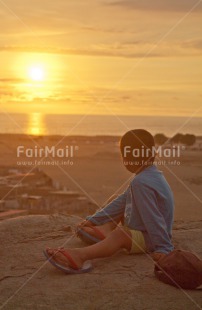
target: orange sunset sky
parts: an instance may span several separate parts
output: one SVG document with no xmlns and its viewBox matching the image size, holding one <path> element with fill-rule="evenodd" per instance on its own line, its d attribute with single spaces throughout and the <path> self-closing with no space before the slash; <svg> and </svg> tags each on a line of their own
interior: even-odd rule
<svg viewBox="0 0 202 310">
<path fill-rule="evenodd" d="M 194 113 L 198 116 L 202 116 L 201 102 L 202 96 L 201 82 L 202 72 L 201 60 L 202 42 L 201 36 L 202 22 L 202 3 L 194 0 L 143 0 L 139 1 L 131 0 L 76 0 L 72 1 L 68 0 L 37 0 L 31 1 L 21 0 L 0 1 L 0 84 L 1 108 L 10 113 L 39 113 L 80 114 L 84 113 L 97 114 L 164 115 L 188 116 Z"/>
</svg>

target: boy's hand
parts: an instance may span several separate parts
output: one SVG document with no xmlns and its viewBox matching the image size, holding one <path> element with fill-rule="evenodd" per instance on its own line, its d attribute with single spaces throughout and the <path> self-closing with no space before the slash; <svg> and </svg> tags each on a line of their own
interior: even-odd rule
<svg viewBox="0 0 202 310">
<path fill-rule="evenodd" d="M 92 222 L 88 220 L 85 220 L 81 222 L 82 223 L 77 224 L 76 228 L 78 229 L 84 227 L 84 226 L 89 227 L 90 226 L 94 226 L 94 222 L 93 224 Z"/>
<path fill-rule="evenodd" d="M 76 227 L 75 232 L 78 237 L 78 230 L 82 228 L 83 227 L 87 227 L 94 226 L 94 225 L 91 221 L 87 220 L 85 220 L 76 225 Z"/>
</svg>

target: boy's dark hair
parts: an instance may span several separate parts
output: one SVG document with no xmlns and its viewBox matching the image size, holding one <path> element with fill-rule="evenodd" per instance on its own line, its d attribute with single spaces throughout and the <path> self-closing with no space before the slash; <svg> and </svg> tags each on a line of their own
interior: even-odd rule
<svg viewBox="0 0 202 310">
<path fill-rule="evenodd" d="M 147 131 L 143 129 L 136 129 L 126 132 L 122 137 L 120 143 L 120 149 L 124 160 L 129 161 L 132 163 L 138 160 L 138 161 L 142 163 L 141 165 L 146 164 L 153 164 L 154 159 L 155 157 L 152 150 L 155 144 L 153 136 Z M 131 150 L 130 152 L 128 151 Z M 135 158 L 134 156 L 135 153 Z"/>
</svg>

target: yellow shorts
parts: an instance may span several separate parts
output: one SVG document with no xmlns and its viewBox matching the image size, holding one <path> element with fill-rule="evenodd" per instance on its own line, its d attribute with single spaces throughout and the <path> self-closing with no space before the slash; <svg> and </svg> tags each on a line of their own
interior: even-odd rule
<svg viewBox="0 0 202 310">
<path fill-rule="evenodd" d="M 126 226 L 124 226 L 124 228 L 126 231 L 131 233 L 132 237 L 132 245 L 130 251 L 127 252 L 130 254 L 132 254 L 137 253 L 135 254 L 142 253 L 146 253 L 146 246 L 143 234 L 141 231 L 136 230 L 132 230 Z"/>
</svg>

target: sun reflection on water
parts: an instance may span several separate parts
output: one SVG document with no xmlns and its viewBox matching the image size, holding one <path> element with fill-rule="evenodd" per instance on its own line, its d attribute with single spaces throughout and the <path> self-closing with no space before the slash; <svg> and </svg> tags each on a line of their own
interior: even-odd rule
<svg viewBox="0 0 202 310">
<path fill-rule="evenodd" d="M 31 135 L 40 136 L 45 134 L 46 132 L 45 127 L 44 118 L 43 114 L 39 113 L 31 113 L 29 116 L 28 128 L 27 133 Z"/>
</svg>

